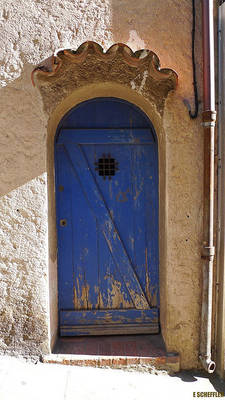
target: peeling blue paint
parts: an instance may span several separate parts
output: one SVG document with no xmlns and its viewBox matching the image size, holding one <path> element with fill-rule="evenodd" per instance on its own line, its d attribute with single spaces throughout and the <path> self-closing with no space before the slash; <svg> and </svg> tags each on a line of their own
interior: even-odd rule
<svg viewBox="0 0 225 400">
<path fill-rule="evenodd" d="M 102 325 L 102 334 L 133 332 L 150 332 L 157 332 L 159 327 L 158 228 L 158 166 L 157 141 L 152 127 L 146 116 L 134 106 L 117 99 L 96 99 L 81 104 L 66 116 L 59 126 L 55 148 L 56 172 L 56 194 L 58 245 L 60 327 L 62 335 L 94 334 L 94 327 Z M 111 179 L 101 177 L 95 163 L 105 155 L 110 155 L 119 165 Z"/>
</svg>

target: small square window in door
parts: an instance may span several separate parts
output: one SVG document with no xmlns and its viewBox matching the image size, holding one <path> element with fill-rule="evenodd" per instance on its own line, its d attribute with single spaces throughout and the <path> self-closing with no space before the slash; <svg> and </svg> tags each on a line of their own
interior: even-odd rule
<svg viewBox="0 0 225 400">
<path fill-rule="evenodd" d="M 101 158 L 99 158 L 98 162 L 95 162 L 96 167 L 95 170 L 98 171 L 100 177 L 101 175 L 105 181 L 106 177 L 108 177 L 110 181 L 112 175 L 113 177 L 118 169 L 118 163 L 114 158 L 113 159 L 109 153 L 107 156 L 104 153 Z"/>
</svg>

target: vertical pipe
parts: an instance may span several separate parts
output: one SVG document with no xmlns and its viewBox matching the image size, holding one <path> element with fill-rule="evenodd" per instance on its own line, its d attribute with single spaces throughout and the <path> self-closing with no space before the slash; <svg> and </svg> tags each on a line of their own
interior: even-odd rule
<svg viewBox="0 0 225 400">
<path fill-rule="evenodd" d="M 202 115 L 203 119 L 204 135 L 204 213 L 203 220 L 204 236 L 202 257 L 203 259 L 203 277 L 202 300 L 201 334 L 200 351 L 200 359 L 204 368 L 210 373 L 214 372 L 215 368 L 215 362 L 211 360 L 211 347 L 212 325 L 212 300 L 213 278 L 213 263 L 215 251 L 213 243 L 214 198 L 214 136 L 216 116 L 215 105 L 215 82 L 214 59 L 213 5 L 213 0 L 202 0 L 202 4 L 203 54 L 203 111 Z"/>
<path fill-rule="evenodd" d="M 216 321 L 216 331 L 215 336 L 216 342 L 217 372 L 224 380 L 225 376 L 224 366 L 225 356 L 225 317 L 224 313 L 225 307 L 225 206 L 224 202 L 225 194 L 225 138 L 224 134 L 225 120 L 224 112 L 225 102 L 225 81 L 224 77 L 225 63 L 225 2 L 219 7 L 218 18 L 218 99 L 218 168 L 218 211 L 217 234 L 217 270 L 216 285 L 217 293 L 216 291 L 217 299 L 216 306 L 217 310 Z"/>
<path fill-rule="evenodd" d="M 204 89 L 203 97 L 204 111 L 215 111 L 215 79 L 214 56 L 214 38 L 213 15 L 213 0 L 202 0 L 202 33 L 203 55 L 203 91 Z"/>
</svg>

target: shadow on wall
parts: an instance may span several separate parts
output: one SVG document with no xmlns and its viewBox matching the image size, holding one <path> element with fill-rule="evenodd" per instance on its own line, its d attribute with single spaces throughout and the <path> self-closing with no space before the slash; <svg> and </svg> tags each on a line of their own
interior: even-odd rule
<svg viewBox="0 0 225 400">
<path fill-rule="evenodd" d="M 38 91 L 31 86 L 30 74 L 33 66 L 27 64 L 20 77 L 0 90 L 1 130 L 0 148 L 1 166 L 0 172 L 1 188 L 0 211 L 0 259 L 1 263 L 0 274 L 0 306 L 1 310 L 0 325 L 1 336 L 0 343 L 0 351 L 12 353 L 38 355 L 49 351 L 46 295 L 47 281 L 46 258 L 47 251 L 46 174 L 46 155 L 45 120 Z"/>
<path fill-rule="evenodd" d="M 46 130 L 47 120 L 43 112 L 41 99 L 37 90 L 32 87 L 30 76 L 33 66 L 28 64 L 24 69 L 20 77 L 0 90 L 1 128 L 1 141 L 0 152 L 1 162 L 0 179 L 1 183 L 0 196 L 2 196 L 21 186 L 35 178 L 43 174 L 46 170 Z"/>
</svg>

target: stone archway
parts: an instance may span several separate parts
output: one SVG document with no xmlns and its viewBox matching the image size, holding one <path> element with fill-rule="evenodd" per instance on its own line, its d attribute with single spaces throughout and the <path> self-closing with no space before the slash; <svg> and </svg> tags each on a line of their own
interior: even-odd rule
<svg viewBox="0 0 225 400">
<path fill-rule="evenodd" d="M 160 70 L 159 60 L 155 53 L 148 50 L 141 50 L 134 53 L 130 48 L 122 44 L 114 44 L 105 54 L 99 45 L 93 42 L 85 42 L 76 51 L 70 50 L 62 50 L 36 67 L 32 74 L 32 79 L 38 88 L 43 100 L 44 109 L 49 118 L 48 131 L 48 185 L 49 207 L 49 253 L 50 293 L 51 335 L 53 343 L 56 336 L 58 324 L 57 319 L 57 290 L 56 233 L 55 216 L 54 187 L 54 136 L 59 122 L 65 113 L 81 102 L 96 97 L 117 97 L 129 101 L 141 108 L 152 122 L 158 138 L 159 150 L 159 235 L 160 239 L 159 250 L 160 265 L 161 325 L 163 336 L 167 338 L 167 324 L 166 319 L 167 311 L 167 297 L 166 293 L 167 283 L 166 273 L 167 259 L 167 248 L 166 233 L 167 229 L 166 206 L 166 143 L 162 120 L 165 102 L 169 92 L 176 88 L 177 76 L 174 71 L 167 69 Z"/>
</svg>

